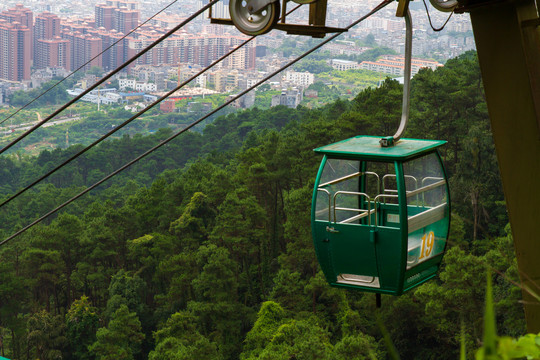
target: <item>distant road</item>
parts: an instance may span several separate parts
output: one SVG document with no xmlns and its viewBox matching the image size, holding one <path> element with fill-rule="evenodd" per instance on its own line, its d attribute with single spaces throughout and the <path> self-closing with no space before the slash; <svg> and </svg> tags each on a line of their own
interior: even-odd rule
<svg viewBox="0 0 540 360">
<path fill-rule="evenodd" d="M 9 127 L 0 127 L 0 134 L 8 135 L 14 132 L 21 131 L 25 131 L 29 129 L 40 121 L 29 123 L 15 125 L 13 128 Z M 41 126 L 48 127 L 74 121 L 80 120 L 80 116 L 75 116 L 73 117 L 60 119 L 58 120 L 50 121 Z"/>
</svg>

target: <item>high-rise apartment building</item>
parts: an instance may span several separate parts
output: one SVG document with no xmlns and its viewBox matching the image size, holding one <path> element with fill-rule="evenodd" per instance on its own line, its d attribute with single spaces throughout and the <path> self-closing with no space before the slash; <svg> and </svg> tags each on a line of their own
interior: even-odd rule
<svg viewBox="0 0 540 360">
<path fill-rule="evenodd" d="M 146 53 L 145 55 L 136 60 L 136 65 L 156 65 L 167 64 L 176 65 L 180 63 L 189 63 L 203 66 L 207 66 L 239 45 L 247 39 L 242 36 L 218 35 L 205 34 L 197 35 L 190 35 L 183 33 L 166 40 Z M 225 61 L 224 65 L 229 68 L 248 69 L 255 69 L 255 42 L 251 42 L 237 51 L 235 56 Z M 159 35 L 155 34 L 146 34 L 142 33 L 140 37 L 129 41 L 129 51 L 128 56 L 131 57 L 155 41 Z"/>
<path fill-rule="evenodd" d="M 125 34 L 138 26 L 139 20 L 139 10 L 133 10 L 123 7 L 121 8 L 115 9 L 114 13 L 113 24 L 113 28 L 121 33 Z"/>
<path fill-rule="evenodd" d="M 95 24 L 96 28 L 104 27 L 107 31 L 113 29 L 113 16 L 115 7 L 104 4 L 97 4 L 95 7 Z"/>
<path fill-rule="evenodd" d="M 40 54 L 42 49 L 47 48 L 38 44 L 38 40 L 52 40 L 61 35 L 61 28 L 60 19 L 57 15 L 47 12 L 43 12 L 35 17 L 35 21 L 33 35 L 33 43 L 34 67 L 38 68 L 42 68 L 43 64 L 49 64 L 44 67 L 55 67 L 60 66 L 65 68 L 65 66 L 57 64 L 50 64 L 49 61 L 43 61 L 37 58 Z M 55 56 L 51 57 L 55 59 Z M 62 61 L 65 65 L 65 61 Z M 55 44 L 54 42 L 50 44 Z"/>
<path fill-rule="evenodd" d="M 52 39 L 57 36 L 60 36 L 61 27 L 60 22 L 60 18 L 56 15 L 49 12 L 43 12 L 35 17 L 34 32 L 34 39 Z"/>
<path fill-rule="evenodd" d="M 103 42 L 101 38 L 90 33 L 84 34 L 77 31 L 75 32 L 69 32 L 63 33 L 63 38 L 67 40 L 70 44 L 71 51 L 70 52 L 70 58 L 69 62 L 71 67 L 70 70 L 75 70 L 84 67 L 80 70 L 86 71 L 94 66 L 103 67 L 101 52 L 103 47 Z M 90 62 L 89 63 L 85 65 L 86 62 Z"/>
<path fill-rule="evenodd" d="M 106 5 L 115 7 L 116 8 L 120 8 L 124 7 L 130 10 L 137 10 L 138 8 L 138 2 L 134 1 L 118 0 L 106 0 Z"/>
<path fill-rule="evenodd" d="M 25 26 L 29 29 L 32 29 L 33 23 L 33 13 L 30 8 L 26 8 L 21 4 L 17 4 L 16 6 L 0 13 L 0 19 L 6 20 L 9 23 L 17 22 Z"/>
<path fill-rule="evenodd" d="M 71 69 L 71 58 L 70 54 L 71 50 L 71 45 L 69 41 L 56 36 L 54 39 L 38 39 L 36 42 L 34 66 L 38 69 L 61 67 L 67 70 Z"/>
<path fill-rule="evenodd" d="M 8 9 L 0 13 L 0 19 L 4 20 L 8 23 L 17 23 L 22 25 L 29 29 L 30 34 L 30 38 L 32 39 L 33 23 L 33 13 L 31 9 L 25 7 L 21 4 L 16 4 L 16 6 Z M 30 65 L 33 58 L 32 44 L 30 44 L 30 53 L 29 55 Z"/>
<path fill-rule="evenodd" d="M 129 54 L 128 47 L 129 41 L 133 38 L 129 37 L 121 39 L 124 36 L 119 33 L 115 34 L 110 34 L 110 43 L 117 43 L 108 51 L 110 52 L 109 61 L 107 64 L 104 64 L 104 67 L 109 70 L 113 70 L 120 66 L 128 60 L 129 60 Z M 132 64 L 127 67 L 133 66 Z"/>
<path fill-rule="evenodd" d="M 222 0 L 212 6 L 212 17 L 215 18 L 230 18 L 229 9 L 229 0 Z M 209 0 L 199 0 L 197 3 L 197 8 L 201 8 L 209 3 Z M 208 9 L 204 14 L 205 17 L 208 16 Z"/>
<path fill-rule="evenodd" d="M 104 70 L 114 70 L 128 60 L 128 43 L 131 37 L 124 38 L 123 34 L 115 30 L 108 31 L 104 29 L 95 29 L 97 30 L 91 33 L 92 35 L 101 39 L 102 41 L 102 49 L 105 50 L 102 55 L 102 65 Z"/>
<path fill-rule="evenodd" d="M 30 80 L 31 51 L 32 39 L 31 34 L 31 30 L 26 26 L 16 21 L 10 23 L 3 19 L 0 19 L 0 43 L 3 47 L 0 47 L 0 78 L 13 81 Z"/>
<path fill-rule="evenodd" d="M 76 69 L 84 65 L 83 67 L 83 71 L 86 71 L 95 66 L 102 68 L 102 58 L 100 54 L 102 50 L 102 40 L 98 37 L 88 34 L 83 35 L 79 35 L 75 36 L 74 60 L 73 69 Z M 84 63 L 89 62 L 85 66 Z"/>
<path fill-rule="evenodd" d="M 138 8 L 138 4 L 135 2 L 116 0 L 107 0 L 106 3 L 97 4 L 95 8 L 95 27 L 98 28 L 102 27 L 108 30 L 116 30 L 124 34 L 138 26 L 140 15 Z"/>
</svg>

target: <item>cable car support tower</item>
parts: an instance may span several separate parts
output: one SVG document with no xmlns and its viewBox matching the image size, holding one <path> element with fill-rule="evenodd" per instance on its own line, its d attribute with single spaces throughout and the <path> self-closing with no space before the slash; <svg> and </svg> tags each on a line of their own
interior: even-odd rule
<svg viewBox="0 0 540 360">
<path fill-rule="evenodd" d="M 508 213 L 511 225 L 521 281 L 524 287 L 523 298 L 528 331 L 534 333 L 540 332 L 540 304 L 526 289 L 534 289 L 537 293 L 540 283 L 540 233 L 538 227 L 540 216 L 540 30 L 539 8 L 540 4 L 539 0 L 501 1 L 469 0 L 466 5 L 458 5 L 456 11 L 469 12 L 473 28 L 491 125 Z"/>
</svg>

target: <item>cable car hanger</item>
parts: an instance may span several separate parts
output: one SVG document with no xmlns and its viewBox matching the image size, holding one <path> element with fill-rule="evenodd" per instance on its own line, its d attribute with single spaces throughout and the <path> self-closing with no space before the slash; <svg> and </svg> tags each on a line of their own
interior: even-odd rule
<svg viewBox="0 0 540 360">
<path fill-rule="evenodd" d="M 409 0 L 400 0 L 398 6 L 396 13 L 396 17 L 404 17 L 406 26 L 405 47 L 404 72 L 403 98 L 402 103 L 402 114 L 400 124 L 396 133 L 392 136 L 385 137 L 380 140 L 381 147 L 389 147 L 394 145 L 402 137 L 408 123 L 410 108 L 410 85 L 412 66 L 412 43 L 413 29 L 410 11 L 409 12 L 408 6 Z M 457 5 L 457 0 L 451 0 L 446 1 L 442 0 L 430 0 L 430 3 L 438 10 L 446 12 L 452 12 Z"/>
<path fill-rule="evenodd" d="M 405 5 L 401 6 L 402 2 L 400 0 L 400 7 L 398 5 L 397 16 L 403 15 L 406 25 L 405 48 L 404 71 L 403 100 L 402 98 L 402 113 L 399 128 L 393 136 L 383 137 L 380 141 L 380 145 L 383 147 L 389 147 L 394 145 L 402 136 L 408 123 L 410 106 L 410 86 L 412 55 L 412 41 L 413 29 L 410 11 L 408 8 L 408 1 Z"/>
</svg>

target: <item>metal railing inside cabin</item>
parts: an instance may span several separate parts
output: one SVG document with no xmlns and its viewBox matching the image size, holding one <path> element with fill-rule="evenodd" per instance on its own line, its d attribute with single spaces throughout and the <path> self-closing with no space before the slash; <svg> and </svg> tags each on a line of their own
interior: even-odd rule
<svg viewBox="0 0 540 360">
<path fill-rule="evenodd" d="M 340 223 L 349 223 L 363 218 L 374 212 L 370 208 L 370 206 L 372 199 L 368 194 L 364 193 L 341 190 L 334 193 L 333 198 L 330 192 L 325 187 L 341 183 L 345 181 L 366 175 L 374 176 L 377 180 L 376 183 L 377 193 L 380 193 L 380 178 L 377 173 L 368 171 L 362 172 L 359 171 L 336 179 L 331 180 L 320 185 L 316 190 L 324 192 L 328 195 L 328 209 L 323 209 L 316 211 L 316 215 L 318 216 L 328 211 L 328 221 L 332 223 L 332 213 L 333 215 L 333 222 L 337 222 L 337 217 L 336 210 L 358 212 L 359 214 L 339 222 Z M 368 209 L 339 207 L 336 203 L 336 199 L 338 194 L 344 194 L 362 196 L 367 199 Z M 368 220 L 369 225 L 371 225 L 371 218 L 369 215 Z"/>
<path fill-rule="evenodd" d="M 327 212 L 329 222 L 344 224 L 350 223 L 367 217 L 369 227 L 372 223 L 371 216 L 373 213 L 375 217 L 375 226 L 379 226 L 378 215 L 379 205 L 384 198 L 385 205 L 388 198 L 398 199 L 397 189 L 388 189 L 386 185 L 387 179 L 396 178 L 396 174 L 387 174 L 383 176 L 382 183 L 383 193 L 372 197 L 365 193 L 349 191 L 338 191 L 333 194 L 323 187 L 333 185 L 354 178 L 364 175 L 372 175 L 380 179 L 379 175 L 373 172 L 358 172 L 336 179 L 329 181 L 319 186 L 318 191 L 322 191 L 328 195 L 328 208 L 317 211 L 317 215 Z M 446 209 L 447 201 L 418 214 L 408 217 L 409 227 L 409 233 L 419 229 L 443 218 Z M 406 198 L 417 196 L 417 202 L 416 206 L 420 206 L 420 202 L 418 202 L 418 196 L 422 194 L 422 205 L 425 205 L 424 194 L 428 191 L 437 188 L 446 184 L 446 179 L 438 177 L 426 177 L 421 180 L 422 187 L 417 189 L 418 179 L 411 175 L 405 175 L 406 178 L 412 180 L 415 185 L 415 189 L 406 191 Z M 339 195 L 351 195 L 363 198 L 367 204 L 367 209 L 338 206 L 338 201 L 337 199 Z M 357 212 L 358 214 L 338 222 L 337 217 L 337 211 Z M 428 181 L 436 181 L 433 183 L 426 185 L 424 184 Z M 376 189 L 380 189 L 380 184 L 378 180 Z M 372 202 L 374 206 L 372 210 L 371 206 Z"/>
</svg>

